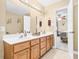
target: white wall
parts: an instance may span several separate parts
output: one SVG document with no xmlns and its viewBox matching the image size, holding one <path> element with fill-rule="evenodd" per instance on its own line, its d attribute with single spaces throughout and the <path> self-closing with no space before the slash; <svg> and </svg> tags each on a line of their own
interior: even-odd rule
<svg viewBox="0 0 79 59">
<path fill-rule="evenodd" d="M 0 0 L 0 26 L 1 28 L 1 26 L 5 28 L 5 19 L 6 15 L 5 17 L 6 12 L 5 7 L 5 0 Z M 0 31 L 0 59 L 4 59 L 4 54 L 3 50 L 4 52 L 3 46 L 3 42 L 2 38 L 3 40 L 2 36 L 6 33 L 4 31 Z M 0 30 L 1 30 L 2 29 L 0 29 Z"/>
</svg>

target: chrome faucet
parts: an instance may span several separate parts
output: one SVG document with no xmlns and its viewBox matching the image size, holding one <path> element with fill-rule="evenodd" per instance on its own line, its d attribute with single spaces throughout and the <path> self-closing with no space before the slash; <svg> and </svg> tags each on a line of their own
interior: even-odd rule
<svg viewBox="0 0 79 59">
<path fill-rule="evenodd" d="M 27 34 L 25 30 L 24 32 L 24 36 L 27 36 Z"/>
</svg>

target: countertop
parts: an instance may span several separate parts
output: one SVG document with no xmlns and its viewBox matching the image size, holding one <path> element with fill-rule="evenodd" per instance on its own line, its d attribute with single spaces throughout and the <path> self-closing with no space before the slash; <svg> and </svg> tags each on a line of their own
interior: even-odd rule
<svg viewBox="0 0 79 59">
<path fill-rule="evenodd" d="M 53 33 L 47 33 L 43 34 L 34 36 L 33 35 L 29 35 L 25 37 L 23 37 L 25 36 L 21 37 L 22 34 L 17 34 L 5 35 L 3 37 L 3 41 L 11 45 L 23 42 L 36 39 L 36 38 L 45 37 L 43 36 L 53 35 Z"/>
</svg>

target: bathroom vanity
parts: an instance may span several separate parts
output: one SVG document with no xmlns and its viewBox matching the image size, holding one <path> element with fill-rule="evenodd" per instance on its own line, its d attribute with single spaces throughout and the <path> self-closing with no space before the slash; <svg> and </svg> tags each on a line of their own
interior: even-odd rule
<svg viewBox="0 0 79 59">
<path fill-rule="evenodd" d="M 32 36 L 21 38 L 15 40 L 15 38 L 13 41 L 13 38 L 8 39 L 10 38 L 6 38 L 2 39 L 4 40 L 4 59 L 39 59 L 44 55 L 51 49 L 52 49 L 52 48 L 54 44 L 54 37 L 52 33 L 47 33 L 49 34 L 45 34 L 37 36 Z"/>
</svg>

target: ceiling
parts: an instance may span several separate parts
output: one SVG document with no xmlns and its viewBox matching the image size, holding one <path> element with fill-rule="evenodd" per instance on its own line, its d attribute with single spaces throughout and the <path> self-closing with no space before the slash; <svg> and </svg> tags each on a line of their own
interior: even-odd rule
<svg viewBox="0 0 79 59">
<path fill-rule="evenodd" d="M 7 0 L 6 3 L 6 10 L 10 12 L 16 13 L 17 14 L 24 15 L 29 13 L 29 8 L 28 7 L 23 5 L 23 4 L 18 1 L 20 0 Z M 18 4 L 17 5 L 17 3 L 18 3 Z"/>
<path fill-rule="evenodd" d="M 37 1 L 45 7 L 51 4 L 61 1 L 62 0 L 39 0 Z"/>
<path fill-rule="evenodd" d="M 24 15 L 30 13 L 28 6 L 26 6 L 23 4 L 18 0 L 6 0 L 6 5 L 7 9 L 6 7 L 7 11 L 8 11 L 19 14 Z M 53 4 L 62 0 L 37 0 L 41 5 L 45 7 L 51 4 Z"/>
</svg>

